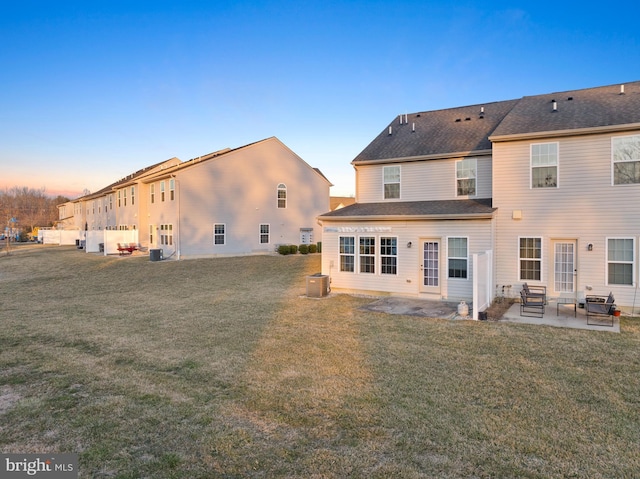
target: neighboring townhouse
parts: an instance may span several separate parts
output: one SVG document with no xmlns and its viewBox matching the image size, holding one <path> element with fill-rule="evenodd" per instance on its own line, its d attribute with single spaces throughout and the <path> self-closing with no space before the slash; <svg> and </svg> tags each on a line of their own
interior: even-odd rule
<svg viewBox="0 0 640 479">
<path fill-rule="evenodd" d="M 527 97 L 520 99 L 397 116 L 352 162 L 356 172 L 356 204 L 320 215 L 323 232 L 322 272 L 330 276 L 332 290 L 396 294 L 456 301 L 473 299 L 473 255 L 492 258 L 488 268 L 492 295 L 517 296 L 524 282 L 546 285 L 551 295 L 614 293 L 617 305 L 628 308 L 633 305 L 638 283 L 638 242 L 640 234 L 640 113 L 640 81 L 627 84 Z"/>
<path fill-rule="evenodd" d="M 92 195 L 88 195 L 72 202 L 81 205 L 73 223 L 83 225 L 80 229 L 95 230 L 137 230 L 138 240 L 141 246 L 154 249 L 163 249 L 163 258 L 175 258 L 266 253 L 274 252 L 279 244 L 308 244 L 321 241 L 321 231 L 316 222 L 317 216 L 329 208 L 329 191 L 331 184 L 320 171 L 311 167 L 279 140 L 273 137 L 235 149 L 225 149 L 184 162 L 174 158 L 137 172 Z M 68 214 L 69 207 L 66 203 L 63 210 Z"/>
</svg>

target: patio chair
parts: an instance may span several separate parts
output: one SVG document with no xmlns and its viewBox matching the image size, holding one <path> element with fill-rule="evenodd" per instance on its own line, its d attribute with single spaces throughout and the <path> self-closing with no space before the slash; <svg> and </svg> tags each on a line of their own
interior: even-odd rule
<svg viewBox="0 0 640 479">
<path fill-rule="evenodd" d="M 546 293 L 546 286 L 530 286 L 525 282 L 522 287 L 528 297 L 542 297 L 544 301 L 544 304 L 547 304 Z"/>
<path fill-rule="evenodd" d="M 538 295 L 531 295 L 527 294 L 524 287 L 520 294 L 521 295 L 520 310 L 520 316 L 529 317 L 534 317 L 541 318 L 544 316 L 545 304 L 546 297 Z"/>
<path fill-rule="evenodd" d="M 608 296 L 604 296 L 590 295 L 586 296 L 586 300 L 585 304 L 587 319 L 587 324 L 596 325 L 604 325 L 599 322 L 593 323 L 589 320 L 595 317 L 610 319 L 610 324 L 605 324 L 608 326 L 613 326 L 614 322 L 614 312 L 616 308 L 615 301 L 613 294 L 610 292 Z"/>
</svg>

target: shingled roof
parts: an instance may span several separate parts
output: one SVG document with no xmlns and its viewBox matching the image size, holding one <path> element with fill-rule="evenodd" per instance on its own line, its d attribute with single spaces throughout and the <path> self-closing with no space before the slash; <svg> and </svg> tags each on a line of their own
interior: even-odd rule
<svg viewBox="0 0 640 479">
<path fill-rule="evenodd" d="M 402 159 L 443 155 L 449 156 L 453 153 L 481 152 L 491 149 L 491 143 L 488 138 L 496 127 L 516 104 L 520 100 L 510 100 L 434 111 L 413 113 L 397 117 L 353 160 L 354 164 L 379 160 Z"/>
<path fill-rule="evenodd" d="M 494 141 L 512 135 L 533 135 L 540 133 L 559 132 L 634 124 L 636 129 L 640 121 L 640 82 L 622 84 L 585 89 L 522 97 L 489 137 Z"/>
<path fill-rule="evenodd" d="M 492 199 L 480 199 L 466 200 L 443 200 L 399 202 L 356 203 L 321 215 L 320 218 L 329 218 L 333 220 L 369 220 L 391 219 L 402 216 L 404 220 L 411 217 L 418 219 L 430 218 L 435 219 L 464 218 L 490 218 L 496 209 L 492 207 Z"/>
</svg>

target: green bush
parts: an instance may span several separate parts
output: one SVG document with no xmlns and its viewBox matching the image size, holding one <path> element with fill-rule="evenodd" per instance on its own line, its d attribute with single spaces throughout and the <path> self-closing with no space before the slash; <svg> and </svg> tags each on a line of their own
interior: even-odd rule
<svg viewBox="0 0 640 479">
<path fill-rule="evenodd" d="M 282 245 L 278 246 L 278 253 L 282 255 L 286 255 L 290 254 L 290 249 L 289 245 Z"/>
<path fill-rule="evenodd" d="M 298 246 L 296 245 L 291 245 L 289 246 L 290 250 L 290 254 L 296 254 L 298 251 Z"/>
<path fill-rule="evenodd" d="M 308 247 L 309 253 L 317 253 L 318 249 L 316 244 L 310 244 Z"/>
<path fill-rule="evenodd" d="M 309 245 L 305 244 L 301 244 L 300 246 L 299 244 L 298 250 L 300 254 L 308 254 L 309 250 Z"/>
</svg>

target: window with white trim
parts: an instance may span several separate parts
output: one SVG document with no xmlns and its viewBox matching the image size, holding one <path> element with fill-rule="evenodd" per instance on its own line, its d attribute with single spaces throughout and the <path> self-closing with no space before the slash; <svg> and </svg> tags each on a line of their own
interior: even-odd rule
<svg viewBox="0 0 640 479">
<path fill-rule="evenodd" d="M 635 249 L 634 238 L 607 238 L 607 285 L 634 285 L 633 276 L 635 267 L 635 257 L 634 253 Z"/>
<path fill-rule="evenodd" d="M 368 273 L 375 274 L 375 237 L 371 236 L 363 236 L 359 238 L 359 263 L 360 267 L 359 269 L 360 273 Z"/>
<path fill-rule="evenodd" d="M 169 180 L 169 185 L 170 199 L 172 202 L 175 198 L 175 178 L 174 180 L 173 178 Z"/>
<path fill-rule="evenodd" d="M 339 239 L 339 246 L 340 268 L 340 272 L 355 272 L 355 238 L 352 236 L 342 237 L 342 235 Z"/>
<path fill-rule="evenodd" d="M 131 205 L 134 205 L 135 203 L 135 186 L 132 186 L 131 189 Z"/>
<path fill-rule="evenodd" d="M 640 135 L 634 135 L 632 136 L 616 137 L 612 138 L 613 185 L 640 183 Z"/>
<path fill-rule="evenodd" d="M 259 230 L 260 232 L 260 239 L 259 237 L 260 244 L 268 244 L 270 241 L 270 229 L 269 224 L 260 224 Z"/>
<path fill-rule="evenodd" d="M 542 239 L 539 237 L 521 237 L 519 240 L 519 278 L 523 281 L 540 281 L 542 276 Z"/>
<path fill-rule="evenodd" d="M 161 202 L 164 202 L 165 200 L 165 181 L 161 181 L 160 184 L 160 196 Z"/>
<path fill-rule="evenodd" d="M 287 204 L 287 189 L 286 185 L 281 183 L 282 184 L 278 184 L 277 191 L 277 207 L 280 208 L 286 208 Z"/>
<path fill-rule="evenodd" d="M 153 246 L 154 242 L 155 226 L 155 225 L 150 224 L 149 227 L 149 241 Z"/>
<path fill-rule="evenodd" d="M 155 201 L 155 184 L 151 184 L 150 187 L 150 202 L 153 204 Z"/>
<path fill-rule="evenodd" d="M 226 228 L 225 224 L 214 224 L 213 232 L 214 236 L 214 245 L 225 245 L 226 243 Z"/>
<path fill-rule="evenodd" d="M 123 191 L 123 202 L 125 203 L 123 203 L 126 208 L 127 204 L 127 191 L 125 188 Z"/>
<path fill-rule="evenodd" d="M 117 196 L 118 198 L 118 207 L 120 208 L 122 205 L 122 194 L 121 196 L 122 190 L 118 190 Z"/>
<path fill-rule="evenodd" d="M 380 274 L 386 274 L 397 275 L 397 237 L 380 237 Z"/>
<path fill-rule="evenodd" d="M 383 187 L 384 199 L 400 199 L 400 166 L 384 166 L 383 169 Z"/>
<path fill-rule="evenodd" d="M 457 196 L 476 196 L 476 180 L 477 160 L 474 158 L 465 159 L 456 161 L 456 189 Z"/>
<path fill-rule="evenodd" d="M 557 187 L 558 183 L 558 143 L 542 143 L 531 145 L 531 188 Z"/>
<path fill-rule="evenodd" d="M 468 239 L 465 237 L 448 237 L 448 244 L 447 252 L 448 256 L 448 278 L 461 278 L 465 279 L 468 278 Z"/>
<path fill-rule="evenodd" d="M 160 224 L 160 245 L 173 245 L 173 233 L 172 224 Z"/>
</svg>

